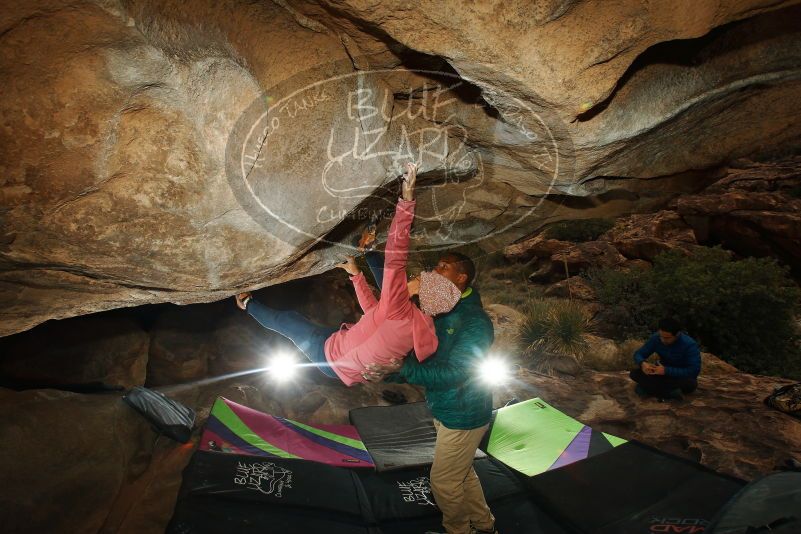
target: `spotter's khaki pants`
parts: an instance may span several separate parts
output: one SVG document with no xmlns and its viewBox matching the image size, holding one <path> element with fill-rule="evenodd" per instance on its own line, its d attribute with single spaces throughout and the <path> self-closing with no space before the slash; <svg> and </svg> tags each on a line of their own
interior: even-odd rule
<svg viewBox="0 0 801 534">
<path fill-rule="evenodd" d="M 435 500 L 443 515 L 443 524 L 448 534 L 470 534 L 470 525 L 478 529 L 489 530 L 493 527 L 495 520 L 488 507 L 478 478 L 473 467 L 473 461 L 476 450 L 489 425 L 469 430 L 457 430 L 446 428 L 440 421 L 433 419 L 437 434 L 433 462 L 431 472 L 431 487 Z"/>
</svg>

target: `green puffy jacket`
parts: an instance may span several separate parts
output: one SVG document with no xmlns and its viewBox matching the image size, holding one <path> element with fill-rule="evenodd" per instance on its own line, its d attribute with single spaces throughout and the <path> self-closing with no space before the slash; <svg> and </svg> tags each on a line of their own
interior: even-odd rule
<svg viewBox="0 0 801 534">
<path fill-rule="evenodd" d="M 492 409 L 492 393 L 490 388 L 479 379 L 477 366 L 486 356 L 494 338 L 494 328 L 482 306 L 479 294 L 475 290 L 469 289 L 451 312 L 438 316 L 434 320 L 437 337 L 439 341 L 437 351 L 421 363 L 414 357 L 407 357 L 398 374 L 407 382 L 425 387 L 427 403 L 434 417 L 448 428 L 465 430 L 481 427 L 490 421 Z"/>
</svg>

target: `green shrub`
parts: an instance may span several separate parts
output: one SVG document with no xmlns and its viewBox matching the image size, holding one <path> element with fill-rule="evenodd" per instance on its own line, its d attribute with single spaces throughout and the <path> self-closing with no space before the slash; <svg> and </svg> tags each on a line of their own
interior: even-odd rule
<svg viewBox="0 0 801 534">
<path fill-rule="evenodd" d="M 700 250 L 691 257 L 676 253 L 666 253 L 656 258 L 653 269 L 646 271 L 617 272 L 605 270 L 591 274 L 590 279 L 604 308 L 597 318 L 601 330 L 608 335 L 613 332 L 616 338 L 643 337 L 653 330 L 660 316 L 673 316 L 683 324 L 687 331 L 710 351 L 746 372 L 801 377 L 801 358 L 798 353 L 797 335 L 794 316 L 799 310 L 800 291 L 787 276 L 787 271 L 769 258 L 733 261 L 728 253 L 718 248 Z"/>
<path fill-rule="evenodd" d="M 524 356 L 530 359 L 535 359 L 550 355 L 571 357 L 580 360 L 586 352 L 588 345 L 584 336 L 591 331 L 591 323 L 589 315 L 583 306 L 573 301 L 563 300 L 535 299 L 530 302 L 525 311 L 525 319 L 520 326 L 519 339 Z"/>
<path fill-rule="evenodd" d="M 585 275 L 603 307 L 596 316 L 596 328 L 602 336 L 618 340 L 643 338 L 651 333 L 660 316 L 659 303 L 651 298 L 649 271 L 635 269 L 628 272 L 611 269 L 590 270 Z"/>
<path fill-rule="evenodd" d="M 597 218 L 595 219 L 580 219 L 561 221 L 550 226 L 544 231 L 547 238 L 575 242 L 582 242 L 595 240 L 602 234 L 611 229 L 614 225 L 614 220 Z"/>
</svg>

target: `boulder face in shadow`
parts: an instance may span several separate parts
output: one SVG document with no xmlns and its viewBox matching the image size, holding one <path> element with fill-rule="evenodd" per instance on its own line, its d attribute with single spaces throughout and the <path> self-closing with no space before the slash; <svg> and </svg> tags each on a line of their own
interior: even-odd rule
<svg viewBox="0 0 801 534">
<path fill-rule="evenodd" d="M 19 393 L 0 389 L 0 397 L 4 410 L 0 433 L 6 452 L 0 461 L 3 483 L 0 489 L 0 501 L 4 503 L 0 514 L 5 532 L 101 532 L 121 489 L 141 476 L 147 468 L 156 437 L 149 428 L 149 424 L 121 401 L 118 394 L 87 395 L 49 390 L 33 390 Z"/>
<path fill-rule="evenodd" d="M 133 317 L 119 312 L 115 312 L 58 321 L 51 321 L 23 334 L 0 340 L 0 375 L 6 387 L 66 387 L 76 389 L 101 389 L 105 387 L 115 387 L 127 389 L 145 383 L 150 336 Z"/>
<path fill-rule="evenodd" d="M 170 307 L 159 315 L 152 327 L 147 374 L 147 387 L 162 386 L 190 382 L 206 378 L 209 373 L 209 361 L 217 357 L 217 351 L 214 342 L 214 332 L 220 320 L 229 310 L 228 303 L 221 302 L 208 305 Z"/>
</svg>

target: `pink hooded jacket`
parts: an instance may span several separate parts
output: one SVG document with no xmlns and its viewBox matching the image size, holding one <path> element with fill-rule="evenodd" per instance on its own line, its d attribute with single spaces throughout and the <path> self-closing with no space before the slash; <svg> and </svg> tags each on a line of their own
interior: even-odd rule
<svg viewBox="0 0 801 534">
<path fill-rule="evenodd" d="M 410 236 L 410 230 L 414 215 L 415 202 L 399 199 L 394 217 L 390 227 L 385 253 L 382 290 L 380 300 L 376 299 L 363 274 L 351 276 L 359 303 L 365 313 L 356 324 L 344 324 L 325 341 L 324 350 L 326 358 L 346 386 L 365 381 L 362 375 L 366 365 L 373 363 L 381 365 L 387 364 L 391 359 L 403 359 L 412 348 L 421 362 L 436 351 L 438 344 L 433 319 L 424 313 L 411 302 L 408 294 L 406 268 Z"/>
</svg>

